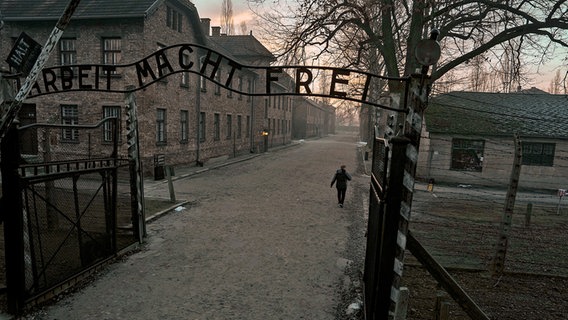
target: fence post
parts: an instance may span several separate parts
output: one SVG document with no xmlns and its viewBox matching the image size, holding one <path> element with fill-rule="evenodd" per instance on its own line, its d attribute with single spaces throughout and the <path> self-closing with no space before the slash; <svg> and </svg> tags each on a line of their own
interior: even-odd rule
<svg viewBox="0 0 568 320">
<path fill-rule="evenodd" d="M 492 263 L 491 267 L 493 275 L 501 275 L 504 271 L 506 254 L 510 233 L 512 226 L 512 218 L 519 180 L 522 164 L 522 153 L 521 142 L 518 134 L 514 135 L 515 150 L 509 185 L 506 197 L 506 201 L 500 228 L 500 234 L 497 242 L 495 254 Z"/>
<path fill-rule="evenodd" d="M 1 212 L 4 224 L 6 280 L 7 294 L 8 312 L 12 314 L 18 314 L 23 310 L 25 297 L 25 261 L 23 205 L 21 185 L 18 173 L 18 169 L 20 157 L 18 131 L 16 127 L 17 123 L 15 120 L 6 133 L 1 142 L 1 159 L 2 191 Z"/>
</svg>

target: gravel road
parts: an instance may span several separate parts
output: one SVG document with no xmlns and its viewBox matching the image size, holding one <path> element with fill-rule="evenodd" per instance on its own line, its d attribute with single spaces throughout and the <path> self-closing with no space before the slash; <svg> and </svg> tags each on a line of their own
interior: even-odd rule
<svg viewBox="0 0 568 320">
<path fill-rule="evenodd" d="M 345 310 L 353 296 L 353 286 L 357 287 L 356 274 L 362 264 L 364 240 L 364 217 L 369 178 L 359 171 L 355 135 L 343 134 L 305 142 L 297 146 L 267 153 L 249 160 L 174 181 L 177 200 L 190 200 L 183 210 L 170 212 L 148 225 L 148 238 L 141 250 L 110 265 L 89 285 L 34 314 L 29 319 L 231 319 L 255 320 L 278 319 L 345 319 Z M 338 208 L 335 189 L 329 187 L 333 172 L 343 163 L 354 177 L 348 189 L 345 208 Z M 146 196 L 169 198 L 167 183 L 146 192 Z"/>
</svg>

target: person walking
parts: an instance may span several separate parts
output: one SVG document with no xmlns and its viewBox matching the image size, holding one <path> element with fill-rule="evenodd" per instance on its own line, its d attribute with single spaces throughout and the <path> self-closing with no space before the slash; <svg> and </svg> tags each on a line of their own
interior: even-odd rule
<svg viewBox="0 0 568 320">
<path fill-rule="evenodd" d="M 331 182 L 330 189 L 336 183 L 337 193 L 338 203 L 339 207 L 343 208 L 344 201 L 347 188 L 347 181 L 350 181 L 352 178 L 350 174 L 345 170 L 346 166 L 345 165 L 341 165 L 340 169 L 337 170 Z"/>
</svg>

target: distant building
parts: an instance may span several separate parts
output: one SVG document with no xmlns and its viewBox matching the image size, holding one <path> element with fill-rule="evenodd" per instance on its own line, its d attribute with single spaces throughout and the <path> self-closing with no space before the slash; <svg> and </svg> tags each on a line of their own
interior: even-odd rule
<svg viewBox="0 0 568 320">
<path fill-rule="evenodd" d="M 293 115 L 292 130 L 294 139 L 303 139 L 315 137 L 320 137 L 335 133 L 335 126 L 336 120 L 334 107 L 320 102 L 302 98 L 296 101 L 295 107 Z"/>
<path fill-rule="evenodd" d="M 451 92 L 431 98 L 425 113 L 417 176 L 424 179 L 433 179 L 437 182 L 486 186 L 508 186 L 515 152 L 513 137 L 515 133 L 519 134 L 522 147 L 522 165 L 519 186 L 523 188 L 548 189 L 566 189 L 568 185 L 568 96 L 545 94 L 532 91 L 508 93 Z"/>
</svg>

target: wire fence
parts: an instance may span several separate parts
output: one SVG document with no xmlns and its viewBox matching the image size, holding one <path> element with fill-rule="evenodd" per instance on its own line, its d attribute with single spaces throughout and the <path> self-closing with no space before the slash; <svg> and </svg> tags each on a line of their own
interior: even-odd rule
<svg viewBox="0 0 568 320">
<path fill-rule="evenodd" d="M 420 184 L 415 187 L 417 191 L 414 198 L 411 230 L 431 254 L 446 267 L 470 269 L 489 270 L 496 251 L 505 204 L 506 190 L 482 188 L 465 188 L 454 186 L 434 186 L 432 192 L 427 191 L 427 185 Z M 565 254 L 565 245 L 568 241 L 568 204 L 564 208 L 562 201 L 556 194 L 525 191 L 517 193 L 511 229 L 509 233 L 505 262 L 505 272 L 568 276 L 568 260 L 562 258 Z"/>
</svg>

